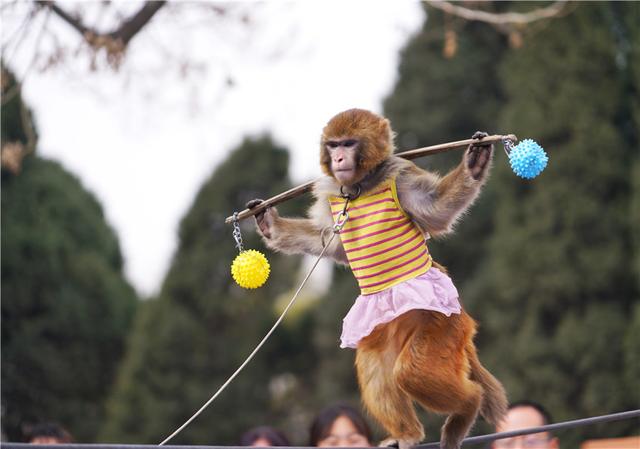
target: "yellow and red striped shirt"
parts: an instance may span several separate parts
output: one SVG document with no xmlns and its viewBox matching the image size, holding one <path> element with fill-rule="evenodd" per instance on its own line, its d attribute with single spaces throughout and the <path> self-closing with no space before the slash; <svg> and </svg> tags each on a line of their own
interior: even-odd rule
<svg viewBox="0 0 640 449">
<path fill-rule="evenodd" d="M 398 200 L 395 179 L 391 178 L 381 183 L 367 194 L 350 201 L 347 209 L 349 217 L 340 234 L 349 263 L 363 295 L 375 293 L 427 272 L 433 263 L 427 248 L 423 233 L 402 209 Z M 346 199 L 338 196 L 330 196 L 329 201 L 334 220 L 342 213 Z"/>
</svg>

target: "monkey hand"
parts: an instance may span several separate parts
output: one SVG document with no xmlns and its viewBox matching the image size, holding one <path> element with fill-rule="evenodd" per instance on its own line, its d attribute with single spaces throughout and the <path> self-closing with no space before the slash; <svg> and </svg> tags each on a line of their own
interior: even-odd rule
<svg viewBox="0 0 640 449">
<path fill-rule="evenodd" d="M 483 177 L 483 176 L 490 164 L 493 152 L 493 144 L 489 143 L 483 143 L 480 142 L 469 145 L 464 157 L 466 161 L 466 165 L 470 172 L 474 180 L 478 180 Z M 472 139 L 481 139 L 489 135 L 485 132 L 478 131 L 472 135 Z"/>
<path fill-rule="evenodd" d="M 256 223 L 260 232 L 265 238 L 270 239 L 272 236 L 272 230 L 275 218 L 277 217 L 277 212 L 275 208 L 271 207 L 267 207 L 267 208 L 255 214 Z M 264 201 L 261 199 L 256 199 L 248 201 L 245 208 L 252 209 L 262 203 Z"/>
</svg>

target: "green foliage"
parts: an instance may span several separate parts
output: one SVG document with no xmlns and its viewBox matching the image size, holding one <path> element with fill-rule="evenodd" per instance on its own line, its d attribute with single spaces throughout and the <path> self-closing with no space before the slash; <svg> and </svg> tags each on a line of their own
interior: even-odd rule
<svg viewBox="0 0 640 449">
<path fill-rule="evenodd" d="M 459 21 L 452 25 L 456 33 L 457 50 L 454 57 L 446 58 L 443 54 L 445 34 L 445 21 L 442 12 L 428 8 L 427 13 L 428 17 L 421 32 L 412 39 L 402 51 L 398 74 L 398 80 L 392 95 L 384 101 L 385 116 L 389 117 L 397 134 L 397 144 L 402 150 L 470 137 L 477 129 L 495 130 L 497 124 L 495 118 L 503 99 L 502 87 L 497 78 L 490 75 L 506 50 L 506 40 L 490 26 L 479 22 Z M 458 160 L 457 156 L 444 155 L 435 157 L 447 161 Z"/>
<path fill-rule="evenodd" d="M 452 59 L 442 57 L 446 25 L 440 12 L 429 8 L 425 28 L 404 49 L 395 92 L 385 103 L 385 112 L 398 132 L 398 145 L 403 149 L 463 138 L 477 129 L 538 139 L 551 156 L 547 170 L 538 178 L 527 182 L 513 176 L 502 151 L 496 151 L 494 172 L 482 197 L 451 238 L 431 245 L 436 258 L 444 262 L 452 273 L 467 308 L 481 323 L 478 340 L 482 361 L 503 380 L 512 400 L 527 398 L 546 404 L 558 421 L 638 408 L 638 311 L 640 268 L 639 126 L 640 46 L 638 27 L 640 10 L 634 3 L 582 3 L 569 16 L 529 27 L 522 48 L 510 48 L 494 29 L 481 23 L 453 22 L 448 24 L 457 34 L 458 50 Z M 563 445 L 576 446 L 581 439 L 632 434 L 634 423 L 624 422 L 580 430 L 563 437 Z M 437 159 L 431 158 L 423 164 L 445 171 L 459 158 L 458 153 Z M 510 4 L 527 10 L 530 5 Z"/>
<path fill-rule="evenodd" d="M 230 265 L 237 253 L 230 226 L 224 224 L 224 218 L 253 198 L 278 193 L 289 187 L 287 172 L 288 153 L 265 137 L 255 140 L 247 139 L 206 181 L 197 196 L 191 209 L 183 219 L 179 230 L 180 242 L 171 267 L 158 298 L 152 300 L 142 308 L 131 339 L 131 349 L 121 371 L 117 388 L 110 405 L 109 419 L 103 433 L 103 439 L 131 443 L 158 443 L 194 413 L 240 365 L 266 333 L 276 319 L 273 301 L 292 287 L 299 259 L 266 252 L 255 231 L 253 220 L 242 221 L 244 245 L 267 253 L 273 271 L 266 285 L 256 290 L 244 290 L 234 284 L 230 274 Z M 173 441 L 177 443 L 220 444 L 236 444 L 241 432 L 260 422 L 277 423 L 290 412 L 290 404 L 282 404 L 282 396 L 305 383 L 311 354 L 306 344 L 309 340 L 309 325 L 281 326 L 264 348 L 214 403 Z"/>
<path fill-rule="evenodd" d="M 510 100 L 502 115 L 506 127 L 521 136 L 535 136 L 550 152 L 550 167 L 534 182 L 523 182 L 513 177 L 506 166 L 498 167 L 495 180 L 502 186 L 497 194 L 495 229 L 491 244 L 495 291 L 487 311 L 487 331 L 495 337 L 495 354 L 506 361 L 501 370 L 507 387 L 521 396 L 533 397 L 548 405 L 558 420 L 637 408 L 633 393 L 638 387 L 624 380 L 629 358 L 623 345 L 633 305 L 639 300 L 637 276 L 633 269 L 634 254 L 633 239 L 638 231 L 637 221 L 631 221 L 632 166 L 638 159 L 638 140 L 627 128 L 630 82 L 627 66 L 618 60 L 621 45 L 614 32 L 616 28 L 625 26 L 614 4 L 584 4 L 566 19 L 549 23 L 544 33 L 530 37 L 524 48 L 509 55 L 500 71 Z M 633 431 L 634 423 L 628 422 L 601 428 L 586 428 L 572 439 L 618 435 Z M 510 334 L 518 344 L 499 337 Z"/>
<path fill-rule="evenodd" d="M 313 342 L 318 354 L 319 362 L 314 380 L 316 399 L 320 406 L 340 400 L 348 400 L 356 404 L 359 399 L 357 382 L 353 365 L 355 351 L 348 349 L 339 349 L 342 319 L 347 313 L 359 293 L 357 284 L 350 270 L 345 267 L 339 266 L 334 269 L 334 277 L 332 286 L 326 295 L 318 301 L 317 308 L 314 312 L 317 325 L 314 331 Z"/>
<path fill-rule="evenodd" d="M 624 362 L 625 370 L 623 374 L 625 383 L 629 386 L 630 397 L 629 401 L 636 404 L 640 404 L 640 392 L 637 387 L 638 379 L 640 379 L 640 303 L 636 303 L 632 312 L 629 326 L 626 330 L 626 334 L 623 342 Z"/>
<path fill-rule="evenodd" d="M 429 8 L 427 12 L 428 18 L 421 32 L 412 39 L 402 52 L 397 83 L 392 95 L 384 101 L 385 115 L 390 119 L 397 134 L 397 145 L 403 150 L 468 138 L 477 130 L 487 131 L 490 135 L 501 133 L 497 119 L 498 112 L 504 100 L 503 86 L 495 75 L 495 68 L 507 50 L 506 39 L 489 25 L 483 23 L 460 20 L 449 24 L 449 28 L 456 31 L 457 50 L 454 57 L 448 59 L 442 54 L 445 43 L 445 19 L 441 11 Z M 464 220 L 458 225 L 456 237 L 431 242 L 430 249 L 438 261 L 446 266 L 459 286 L 472 280 L 472 274 L 486 252 L 484 236 L 491 232 L 492 224 L 491 205 L 493 198 L 493 186 L 489 185 L 473 210 L 473 219 Z M 415 161 L 421 166 L 444 174 L 460 161 L 462 152 L 450 152 Z M 467 305 L 474 304 L 474 298 L 468 298 Z"/>
<path fill-rule="evenodd" d="M 105 221 L 101 208 L 93 196 L 86 191 L 75 178 L 56 163 L 32 155 L 24 160 L 21 173 L 17 176 L 2 172 L 2 388 L 3 428 L 11 440 L 20 440 L 23 425 L 49 420 L 62 422 L 79 441 L 92 441 L 104 417 L 103 402 L 112 384 L 116 365 L 124 350 L 124 338 L 134 312 L 136 295 L 122 276 L 122 259 L 116 237 Z"/>
<path fill-rule="evenodd" d="M 621 71 L 622 76 L 625 84 L 623 97 L 626 102 L 626 108 L 620 113 L 619 120 L 623 128 L 626 132 L 627 140 L 632 148 L 640 149 L 640 31 L 636 25 L 640 20 L 640 5 L 636 4 L 636 9 L 624 8 L 617 4 L 613 7 L 613 16 L 616 24 L 614 31 L 618 37 L 616 59 L 626 70 Z M 634 253 L 635 276 L 640 290 L 640 233 L 638 229 L 640 221 L 640 158 L 637 151 L 636 156 L 632 164 L 632 171 L 631 175 L 632 185 L 630 216 L 630 222 L 636 224 L 636 232 L 632 233 Z"/>
</svg>

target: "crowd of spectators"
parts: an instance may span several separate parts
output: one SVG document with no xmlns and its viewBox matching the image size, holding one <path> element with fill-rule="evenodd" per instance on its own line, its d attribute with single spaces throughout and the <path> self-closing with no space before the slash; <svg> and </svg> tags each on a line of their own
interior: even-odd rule
<svg viewBox="0 0 640 449">
<path fill-rule="evenodd" d="M 371 447 L 373 440 L 370 428 L 366 420 L 356 408 L 346 404 L 334 404 L 323 409 L 314 417 L 309 430 L 309 446 L 318 447 Z M 240 437 L 240 446 L 266 447 L 275 446 L 291 446 L 289 440 L 280 430 L 267 426 L 260 426 L 249 430 Z"/>
</svg>

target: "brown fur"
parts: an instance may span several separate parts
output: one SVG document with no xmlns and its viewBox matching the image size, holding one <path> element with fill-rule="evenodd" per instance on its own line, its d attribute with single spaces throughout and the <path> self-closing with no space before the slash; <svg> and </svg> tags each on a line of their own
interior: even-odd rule
<svg viewBox="0 0 640 449">
<path fill-rule="evenodd" d="M 379 326 L 358 344 L 356 359 L 356 364 L 363 401 L 369 411 L 393 437 L 409 446 L 417 443 L 424 438 L 423 429 L 413 410 L 412 401 L 416 401 L 426 409 L 449 416 L 442 430 L 441 446 L 448 449 L 457 448 L 473 424 L 479 411 L 489 422 L 494 423 L 506 413 L 506 395 L 500 384 L 478 361 L 473 340 L 476 330 L 476 324 L 466 312 L 448 317 L 440 313 L 422 310 L 411 310 L 387 324 Z"/>
<path fill-rule="evenodd" d="M 447 317 L 441 313 L 414 309 L 379 327 L 357 344 L 356 367 L 363 401 L 369 411 L 399 444 L 400 449 L 405 449 L 424 439 L 424 430 L 415 413 L 413 400 L 432 411 L 449 415 L 442 430 L 441 445 L 443 449 L 457 449 L 480 412 L 491 424 L 496 424 L 506 412 L 506 396 L 502 386 L 479 362 L 473 340 L 476 330 L 476 323 L 464 312 Z M 426 234 L 439 235 L 451 232 L 456 222 L 473 203 L 486 179 L 491 163 L 491 150 L 470 147 L 457 167 L 443 177 L 421 169 L 410 162 L 393 156 L 393 135 L 388 120 L 367 111 L 352 109 L 336 115 L 325 127 L 322 135 L 321 166 L 327 177 L 316 183 L 314 190 L 316 200 L 306 219 L 283 218 L 272 208 L 256 216 L 266 244 L 272 249 L 288 253 L 320 254 L 322 250 L 321 231 L 333 223 L 327 196 L 339 194 L 341 186 L 331 172 L 332 161 L 324 144 L 330 139 L 356 138 L 359 142 L 359 166 L 350 183 L 344 185 L 351 194 L 359 190 L 364 194 L 391 176 L 395 178 L 401 207 Z M 340 240 L 335 239 L 326 254 L 344 265 L 348 262 Z M 435 263 L 433 269 L 445 270 Z"/>
</svg>

